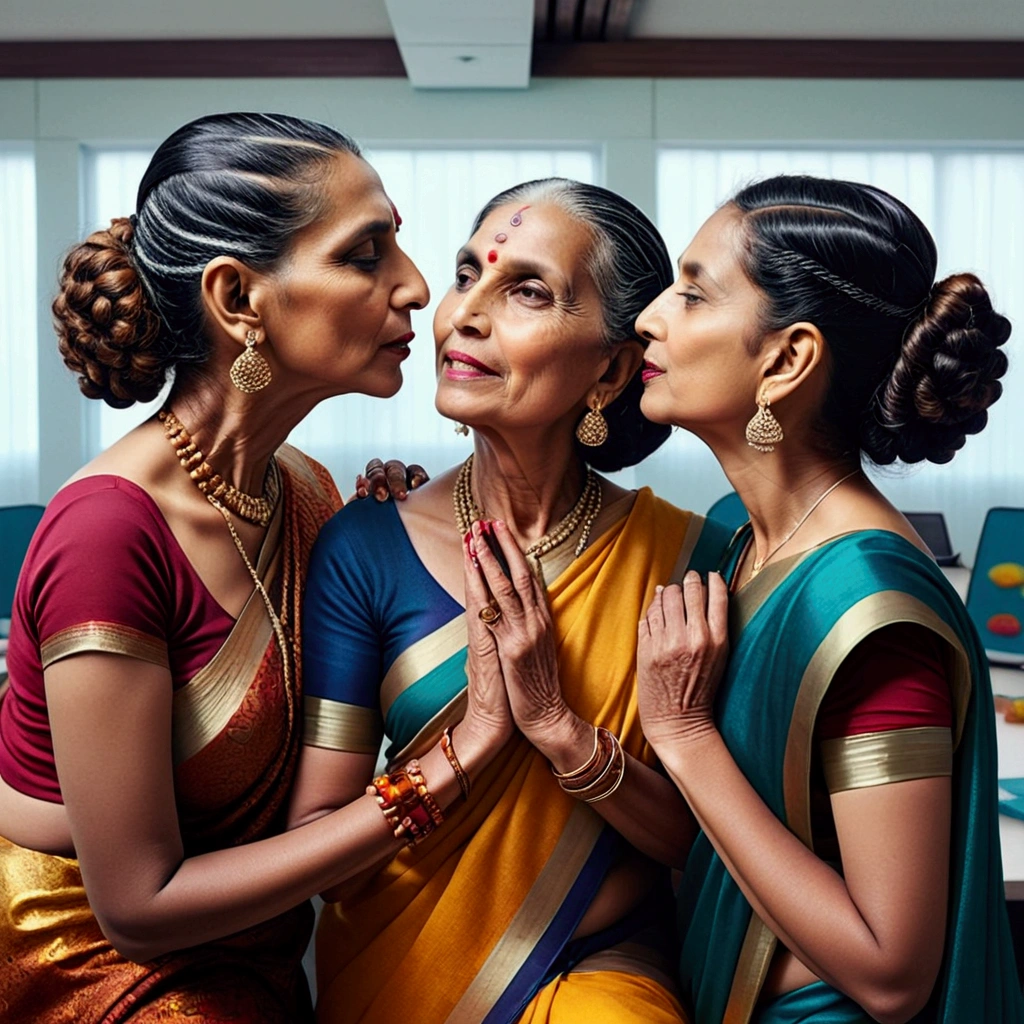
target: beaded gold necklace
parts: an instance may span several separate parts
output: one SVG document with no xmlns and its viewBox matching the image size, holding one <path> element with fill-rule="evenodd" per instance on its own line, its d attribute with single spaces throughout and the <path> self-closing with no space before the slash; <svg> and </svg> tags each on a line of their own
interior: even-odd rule
<svg viewBox="0 0 1024 1024">
<path fill-rule="evenodd" d="M 183 425 L 169 408 L 164 408 L 158 413 L 158 417 L 165 427 L 166 435 L 174 447 L 180 463 L 203 494 L 214 498 L 226 508 L 247 522 L 267 528 L 273 513 L 273 503 L 265 494 L 258 497 L 242 492 L 226 481 L 213 470 Z M 273 474 L 268 474 L 269 481 Z"/>
<path fill-rule="evenodd" d="M 575 556 L 579 556 L 585 549 L 594 523 L 601 509 L 602 499 L 600 484 L 594 471 L 588 466 L 586 481 L 580 496 L 574 506 L 554 528 L 529 546 L 525 552 L 526 557 L 538 560 L 563 543 L 580 530 L 580 537 L 575 549 Z M 473 521 L 487 518 L 486 513 L 473 501 L 471 485 L 473 455 L 470 455 L 460 469 L 453 491 L 453 501 L 456 525 L 463 537 L 469 530 Z"/>
<path fill-rule="evenodd" d="M 270 597 L 248 555 L 232 521 L 225 495 L 232 495 L 231 500 L 245 499 L 249 502 L 266 504 L 266 522 L 251 518 L 238 508 L 229 508 L 243 519 L 265 527 L 269 524 L 280 490 L 275 466 L 272 464 L 267 476 L 269 497 L 255 498 L 237 490 L 212 471 L 183 426 L 169 409 L 162 409 L 157 417 L 165 424 L 166 435 L 174 447 L 181 464 L 213 507 L 217 509 L 224 519 L 234 544 L 240 555 L 266 608 L 280 650 L 285 688 L 290 691 L 290 658 L 288 641 L 282 623 L 273 606 Z M 197 478 L 195 468 L 190 468 L 196 461 L 208 471 Z"/>
</svg>

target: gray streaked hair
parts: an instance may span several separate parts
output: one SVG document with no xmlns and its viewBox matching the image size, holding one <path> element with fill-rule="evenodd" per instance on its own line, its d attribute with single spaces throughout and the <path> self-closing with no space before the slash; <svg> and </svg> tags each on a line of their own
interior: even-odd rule
<svg viewBox="0 0 1024 1024">
<path fill-rule="evenodd" d="M 328 126 L 287 115 L 258 113 L 223 113 L 200 118 L 180 128 L 160 145 L 149 164 L 138 191 L 130 253 L 136 269 L 164 327 L 164 342 L 169 363 L 203 364 L 210 354 L 204 336 L 200 284 L 204 267 L 217 256 L 232 256 L 256 269 L 270 269 L 285 255 L 296 232 L 315 220 L 324 205 L 318 187 L 331 160 L 340 153 L 361 154 L 356 142 Z"/>
<path fill-rule="evenodd" d="M 589 228 L 594 240 L 583 261 L 600 297 L 604 326 L 603 342 L 608 345 L 627 340 L 645 341 L 636 333 L 635 324 L 640 312 L 675 280 L 672 263 L 661 235 L 646 215 L 624 197 L 604 188 L 569 179 L 553 177 L 523 183 L 502 192 L 485 205 L 473 223 L 473 235 L 494 209 L 509 204 L 528 205 L 550 203 Z M 611 472 L 636 464 L 662 444 L 670 434 L 669 426 L 648 421 L 639 409 L 643 388 L 639 371 L 603 412 L 609 427 L 609 438 L 599 447 L 582 447 L 577 440 L 577 452 L 582 459 L 599 470 Z"/>
<path fill-rule="evenodd" d="M 478 214 L 472 229 L 473 234 L 496 207 L 512 203 L 527 204 L 550 203 L 588 227 L 595 241 L 585 258 L 586 268 L 600 295 L 607 344 L 636 337 L 635 322 L 640 313 L 657 295 L 671 284 L 674 278 L 672 263 L 660 233 L 642 211 L 623 197 L 604 188 L 569 179 L 554 177 L 519 184 L 495 196 Z"/>
</svg>

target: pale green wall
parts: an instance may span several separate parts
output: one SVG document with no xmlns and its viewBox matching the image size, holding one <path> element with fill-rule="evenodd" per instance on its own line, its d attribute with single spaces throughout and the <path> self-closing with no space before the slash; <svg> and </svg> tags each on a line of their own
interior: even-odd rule
<svg viewBox="0 0 1024 1024">
<path fill-rule="evenodd" d="M 50 325 L 49 305 L 60 257 L 81 234 L 79 146 L 116 143 L 156 143 L 184 122 L 204 113 L 227 109 L 278 110 L 333 123 L 369 146 L 375 143 L 450 144 L 558 142 L 597 144 L 604 150 L 604 183 L 655 214 L 655 158 L 658 145 L 675 142 L 738 143 L 809 142 L 859 144 L 1019 146 L 1024 140 L 1024 81 L 859 81 L 539 79 L 528 91 L 416 92 L 403 80 L 379 79 L 127 80 L 0 81 L 0 140 L 31 140 L 36 144 L 38 217 L 40 498 L 45 501 L 81 463 L 84 431 L 82 404 L 73 381 L 58 359 Z"/>
</svg>

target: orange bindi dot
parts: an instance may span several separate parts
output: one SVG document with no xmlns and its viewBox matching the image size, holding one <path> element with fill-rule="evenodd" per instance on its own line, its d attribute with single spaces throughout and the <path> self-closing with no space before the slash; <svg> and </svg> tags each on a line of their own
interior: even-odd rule
<svg viewBox="0 0 1024 1024">
<path fill-rule="evenodd" d="M 498 258 L 498 254 L 496 250 L 490 250 L 487 255 L 488 262 L 492 264 L 496 262 Z"/>
</svg>

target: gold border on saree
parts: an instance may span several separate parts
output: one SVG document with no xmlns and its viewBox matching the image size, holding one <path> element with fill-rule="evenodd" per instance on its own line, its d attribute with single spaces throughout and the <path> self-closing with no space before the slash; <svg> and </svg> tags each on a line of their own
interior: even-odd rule
<svg viewBox="0 0 1024 1024">
<path fill-rule="evenodd" d="M 916 727 L 869 733 L 831 739 L 821 742 L 822 763 L 829 793 L 834 793 L 911 780 L 952 775 L 953 755 L 951 730 L 941 727 Z"/>
<path fill-rule="evenodd" d="M 40 645 L 41 666 L 44 670 L 59 660 L 81 653 L 112 653 L 130 657 L 166 668 L 170 667 L 167 643 L 164 639 L 153 636 L 122 624 L 102 621 L 91 621 L 59 630 Z"/>
<path fill-rule="evenodd" d="M 303 742 L 308 745 L 344 752 L 364 754 L 378 754 L 384 733 L 382 716 L 377 709 L 306 695 L 304 699 L 304 729 Z"/>
</svg>

